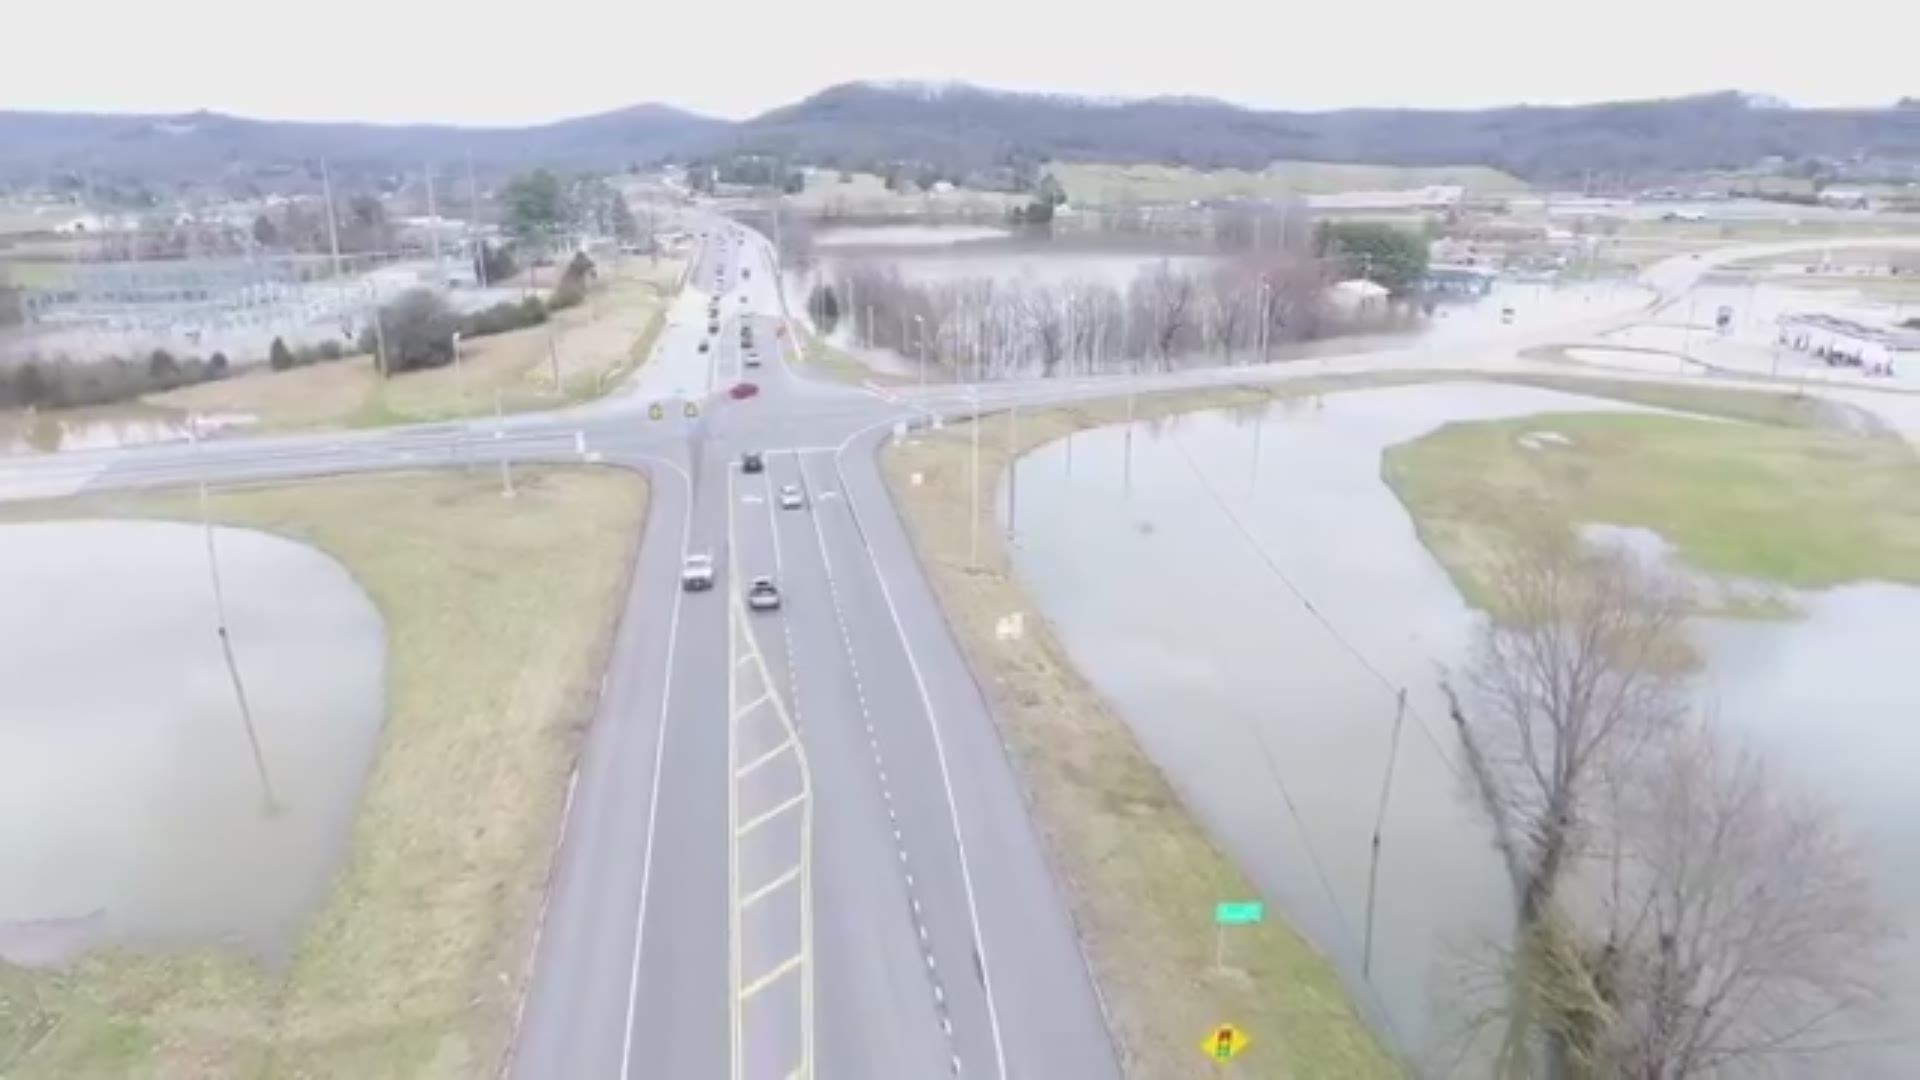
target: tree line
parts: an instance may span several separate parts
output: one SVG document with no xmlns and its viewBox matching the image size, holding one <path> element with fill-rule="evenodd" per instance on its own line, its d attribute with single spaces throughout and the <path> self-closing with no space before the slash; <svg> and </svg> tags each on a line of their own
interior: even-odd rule
<svg viewBox="0 0 1920 1080">
<path fill-rule="evenodd" d="M 1270 359 L 1284 346 L 1350 332 L 1408 325 L 1416 316 L 1401 305 L 1377 305 L 1360 311 L 1341 307 L 1328 296 L 1337 268 L 1327 260 L 1302 252 L 1272 252 L 1231 259 L 1212 269 L 1188 269 L 1163 259 L 1124 285 L 1089 278 L 1062 282 L 976 278 L 934 283 L 910 280 L 890 265 L 853 264 L 812 290 L 809 314 L 825 332 L 845 327 L 855 345 L 888 349 L 965 379 L 1171 369 L 1182 364 Z"/>
</svg>

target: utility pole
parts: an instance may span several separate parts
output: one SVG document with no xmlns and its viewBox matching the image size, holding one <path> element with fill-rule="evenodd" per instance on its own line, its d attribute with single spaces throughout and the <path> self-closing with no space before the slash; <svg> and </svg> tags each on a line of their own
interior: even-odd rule
<svg viewBox="0 0 1920 1080">
<path fill-rule="evenodd" d="M 203 478 L 198 485 L 198 500 L 215 610 L 215 626 L 224 662 L 234 693 L 243 729 L 248 742 L 261 791 L 263 811 L 270 815 L 278 812 L 280 807 L 273 788 L 262 748 L 233 650 L 224 607 L 224 595 L 210 515 L 208 484 Z M 188 430 L 197 457 L 200 453 L 200 439 L 198 431 L 198 416 L 189 416 Z"/>
<path fill-rule="evenodd" d="M 1377 880 L 1385 815 L 1387 810 L 1398 744 L 1400 740 L 1406 708 L 1406 690 L 1402 686 L 1397 695 L 1396 712 L 1387 761 L 1372 835 L 1365 909 L 1363 948 L 1363 978 L 1369 977 L 1373 947 L 1374 914 Z"/>
<path fill-rule="evenodd" d="M 376 366 L 378 373 L 383 381 L 387 378 L 389 372 L 384 332 L 383 317 L 380 305 L 377 285 L 370 285 L 370 290 L 373 300 L 373 325 L 375 333 L 376 355 Z"/>
<path fill-rule="evenodd" d="M 331 256 L 332 273 L 337 283 L 342 279 L 342 259 L 339 241 L 336 212 L 330 180 L 330 172 L 326 159 L 322 158 L 320 162 L 323 182 L 323 190 Z"/>
<path fill-rule="evenodd" d="M 441 266 L 441 250 L 432 166 L 428 165 L 425 174 L 428 217 L 430 224 L 430 235 L 431 251 L 436 273 L 444 276 Z"/>
<path fill-rule="evenodd" d="M 474 259 L 477 284 L 484 289 L 489 285 L 487 268 L 479 237 L 479 218 L 477 181 L 471 149 L 466 151 L 466 161 L 469 184 L 469 245 Z"/>
</svg>

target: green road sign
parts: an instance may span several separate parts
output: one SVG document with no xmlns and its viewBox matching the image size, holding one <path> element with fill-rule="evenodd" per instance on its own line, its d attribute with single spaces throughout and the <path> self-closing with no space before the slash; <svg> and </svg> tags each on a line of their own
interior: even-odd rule
<svg viewBox="0 0 1920 1080">
<path fill-rule="evenodd" d="M 1264 919 L 1264 903 L 1260 901 L 1244 901 L 1240 902 L 1221 902 L 1216 905 L 1215 916 L 1215 923 L 1222 926 L 1258 924 Z"/>
</svg>

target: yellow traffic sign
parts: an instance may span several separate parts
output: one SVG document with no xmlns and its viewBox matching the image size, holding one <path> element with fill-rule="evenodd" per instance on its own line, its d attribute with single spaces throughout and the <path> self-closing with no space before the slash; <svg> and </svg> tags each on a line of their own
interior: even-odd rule
<svg viewBox="0 0 1920 1080">
<path fill-rule="evenodd" d="M 684 404 L 684 413 L 685 417 L 690 418 L 696 417 L 700 411 L 697 402 L 689 401 Z"/>
<path fill-rule="evenodd" d="M 1201 1047 L 1203 1055 L 1214 1061 L 1231 1062 L 1249 1047 L 1251 1041 L 1247 1035 L 1231 1023 L 1224 1023 L 1216 1026 L 1202 1042 Z"/>
<path fill-rule="evenodd" d="M 663 419 L 664 415 L 664 409 L 660 403 L 656 402 L 648 408 L 648 415 L 650 419 L 655 420 Z"/>
</svg>

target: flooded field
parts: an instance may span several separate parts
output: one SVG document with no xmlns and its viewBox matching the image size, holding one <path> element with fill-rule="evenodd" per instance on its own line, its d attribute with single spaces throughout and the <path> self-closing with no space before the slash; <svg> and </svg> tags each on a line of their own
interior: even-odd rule
<svg viewBox="0 0 1920 1080">
<path fill-rule="evenodd" d="M 1483 822 L 1462 800 L 1437 673 L 1462 659 L 1477 618 L 1418 538 L 1404 508 L 1380 479 L 1381 450 L 1453 421 L 1630 407 L 1531 388 L 1465 384 L 1370 391 L 1086 432 L 1027 454 L 1018 465 L 1015 562 L 1024 584 L 1083 672 L 1117 709 L 1202 820 L 1261 888 L 1336 962 L 1378 1029 L 1424 1067 L 1451 1062 L 1459 1049 L 1463 969 L 1507 933 L 1511 904 Z M 1699 623 L 1695 635 L 1709 662 L 1700 694 L 1806 787 L 1830 796 L 1871 854 L 1887 898 L 1915 936 L 1888 960 L 1904 997 L 1898 1032 L 1914 1032 L 1920 1010 L 1920 850 L 1911 842 L 1920 801 L 1906 775 L 1920 745 L 1911 723 L 1920 694 L 1900 673 L 1898 625 L 1920 625 L 1920 591 L 1865 584 L 1796 598 L 1799 621 Z M 1370 847 L 1401 691 L 1407 706 L 1383 821 L 1370 962 L 1366 911 Z M 1919 1048 L 1897 1040 L 1865 1075 L 1906 1075 Z"/>
<path fill-rule="evenodd" d="M 305 917 L 319 903 L 341 857 L 384 712 L 385 644 L 381 615 L 340 565 L 314 549 L 260 532 L 221 528 L 214 531 L 234 654 L 261 743 L 271 797 L 263 789 L 219 644 L 204 532 L 178 522 L 86 522 L 0 525 L 0 756 L 0 957 L 27 964 L 55 964 L 95 945 L 236 945 L 269 959 L 281 959 Z"/>
</svg>

